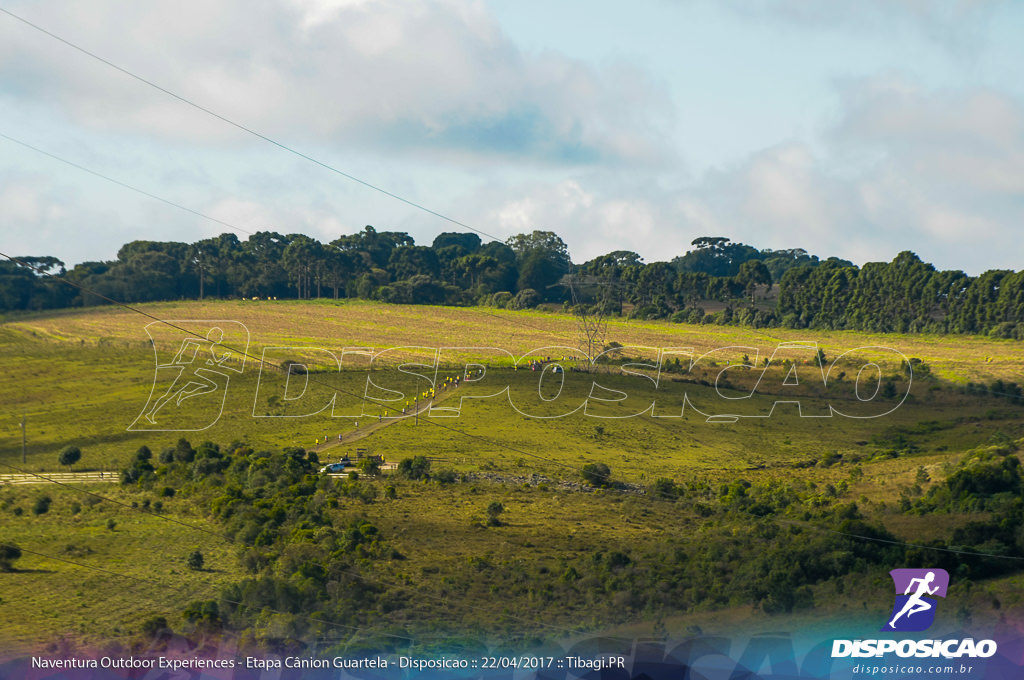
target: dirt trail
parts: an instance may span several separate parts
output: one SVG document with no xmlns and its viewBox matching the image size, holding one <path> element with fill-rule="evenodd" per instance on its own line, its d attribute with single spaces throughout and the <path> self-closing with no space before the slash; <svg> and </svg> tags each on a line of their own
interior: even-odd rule
<svg viewBox="0 0 1024 680">
<path fill-rule="evenodd" d="M 445 389 L 438 390 L 433 398 L 420 402 L 418 411 L 410 408 L 406 414 L 401 414 L 397 417 L 389 417 L 378 420 L 367 417 L 369 424 L 360 426 L 355 432 L 345 433 L 340 441 L 335 437 L 329 437 L 326 443 L 321 440 L 316 446 L 306 449 L 318 453 L 325 452 L 337 447 L 361 440 L 389 426 L 417 416 L 424 418 L 431 408 L 440 404 L 459 393 L 459 388 L 450 386 Z"/>
</svg>

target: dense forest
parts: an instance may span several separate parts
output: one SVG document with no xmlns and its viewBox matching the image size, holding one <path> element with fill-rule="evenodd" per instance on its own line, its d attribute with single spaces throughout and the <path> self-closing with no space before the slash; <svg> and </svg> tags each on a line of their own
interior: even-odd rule
<svg viewBox="0 0 1024 680">
<path fill-rule="evenodd" d="M 136 241 L 123 245 L 114 261 L 82 263 L 69 270 L 55 257 L 24 257 L 0 263 L 0 311 L 35 310 L 123 302 L 218 298 L 268 299 L 357 298 L 412 304 L 487 305 L 515 310 L 547 305 L 583 305 L 600 314 L 680 322 L 904 332 L 982 333 L 1005 338 L 1024 339 L 1024 271 L 992 270 L 973 278 L 960 271 L 939 271 L 910 252 L 902 252 L 889 263 L 868 263 L 861 267 L 834 257 L 822 260 L 802 249 L 762 250 L 722 237 L 698 237 L 691 250 L 669 261 L 647 263 L 634 251 L 615 251 L 575 265 L 563 240 L 552 232 L 538 231 L 484 244 L 476 233 L 440 233 L 430 246 L 420 246 L 405 232 L 379 231 L 368 225 L 363 231 L 324 244 L 305 235 L 258 232 L 243 241 L 230 232 L 194 243 Z"/>
</svg>

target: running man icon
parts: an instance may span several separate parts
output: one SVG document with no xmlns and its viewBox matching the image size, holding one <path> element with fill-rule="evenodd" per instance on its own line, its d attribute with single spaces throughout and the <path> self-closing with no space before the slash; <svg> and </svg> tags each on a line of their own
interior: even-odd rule
<svg viewBox="0 0 1024 680">
<path fill-rule="evenodd" d="M 889 622 L 882 631 L 922 631 L 930 627 L 934 620 L 937 603 L 936 597 L 945 597 L 949 578 L 948 573 L 941 569 L 897 569 L 890 572 L 896 588 L 895 602 Z"/>
<path fill-rule="evenodd" d="M 150 397 L 142 411 L 128 429 L 146 431 L 201 431 L 211 426 L 220 418 L 231 374 L 242 374 L 249 338 L 248 330 L 240 322 L 225 321 L 186 321 L 154 322 L 145 327 L 157 359 Z M 188 329 L 192 334 L 181 339 L 182 329 Z M 170 350 L 165 355 L 162 347 Z"/>
<path fill-rule="evenodd" d="M 889 622 L 889 626 L 895 628 L 895 624 L 898 619 L 904 615 L 908 618 L 914 614 L 934 608 L 935 605 L 931 602 L 921 599 L 925 595 L 932 595 L 938 590 L 937 586 L 933 588 L 929 588 L 929 584 L 933 582 L 935 578 L 934 572 L 929 571 L 925 577 L 912 579 L 906 589 L 903 595 L 908 595 L 916 582 L 917 588 L 914 594 L 910 596 L 898 614 Z"/>
<path fill-rule="evenodd" d="M 149 423 L 156 424 L 156 415 L 165 406 L 173 400 L 178 407 L 184 400 L 215 392 L 219 387 L 218 383 L 213 379 L 213 375 L 223 375 L 223 373 L 206 367 L 219 367 L 230 357 L 230 353 L 225 352 L 218 356 L 216 348 L 223 340 L 223 331 L 217 326 L 208 331 L 205 342 L 190 338 L 183 340 L 179 350 L 168 367 L 180 368 L 179 377 L 174 380 L 163 396 L 159 398 L 145 416 Z M 196 361 L 201 349 L 206 349 L 211 357 L 205 360 L 205 366 L 197 366 Z M 187 366 L 193 369 L 184 385 L 179 384 Z"/>
</svg>

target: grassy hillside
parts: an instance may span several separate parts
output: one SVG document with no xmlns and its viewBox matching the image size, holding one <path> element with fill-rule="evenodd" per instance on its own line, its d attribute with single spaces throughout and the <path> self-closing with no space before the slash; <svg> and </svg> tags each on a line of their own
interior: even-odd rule
<svg viewBox="0 0 1024 680">
<path fill-rule="evenodd" d="M 261 615 L 225 609 L 222 624 L 249 627 L 251 640 L 330 639 L 358 646 L 402 636 L 430 645 L 431 636 L 482 636 L 485 642 L 566 635 L 569 631 L 614 626 L 699 625 L 707 632 L 730 621 L 795 611 L 831 615 L 882 611 L 890 605 L 882 585 L 886 571 L 916 557 L 884 553 L 835 532 L 853 520 L 913 544 L 966 540 L 970 527 L 1014 510 L 998 496 L 970 505 L 926 500 L 960 470 L 1014 457 L 1015 441 L 1024 437 L 1024 412 L 1011 393 L 974 387 L 1018 380 L 1020 343 L 983 338 L 790 332 L 656 323 L 613 322 L 605 339 L 625 346 L 692 347 L 696 357 L 725 346 L 745 348 L 708 357 L 691 371 L 667 372 L 656 394 L 659 404 L 689 404 L 684 418 L 624 417 L 631 405 L 603 407 L 600 418 L 582 413 L 547 419 L 522 415 L 505 397 L 468 401 L 458 418 L 406 418 L 357 439 L 353 420 L 329 416 L 270 418 L 299 413 L 264 383 L 252 359 L 231 380 L 221 419 L 200 433 L 130 430 L 150 396 L 156 356 L 172 355 L 180 338 L 171 333 L 151 341 L 143 328 L 152 320 L 120 309 L 91 309 L 9 319 L 0 329 L 0 350 L 7 375 L 0 385 L 0 463 L 41 474 L 59 469 L 58 452 L 69 444 L 84 451 L 74 470 L 118 470 L 130 466 L 139 446 L 152 448 L 155 472 L 141 484 L 77 487 L 0 486 L 0 542 L 13 541 L 27 551 L 3 579 L 1 640 L 35 647 L 60 636 L 87 644 L 139 642 L 145 621 L 161 615 L 174 630 L 208 635 L 201 619 L 183 614 L 187 602 L 242 600 L 256 595 L 227 587 L 247 579 L 305 589 L 297 574 L 312 563 L 342 570 L 325 581 L 321 610 L 279 602 Z M 337 372 L 317 360 L 317 347 L 340 353 L 345 347 L 497 347 L 519 355 L 543 347 L 579 345 L 574 319 L 556 314 L 318 302 L 210 302 L 141 306 L 161 320 L 216 319 L 241 322 L 250 332 L 249 354 L 259 357 L 267 346 L 302 347 L 285 353 L 310 368 L 309 389 L 362 395 L 368 374 L 363 370 Z M 877 418 L 800 418 L 793 406 L 779 405 L 771 417 L 707 423 L 704 415 L 734 407 L 711 386 L 730 359 L 729 383 L 721 393 L 735 398 L 754 390 L 757 372 L 732 369 L 744 353 L 757 364 L 784 342 L 814 341 L 829 360 L 859 347 L 887 346 L 921 361 L 912 384 L 890 354 L 869 349 L 904 400 L 887 398 L 892 412 Z M 318 453 L 321 460 L 364 448 L 392 462 L 421 455 L 434 458 L 427 481 L 390 474 L 351 482 L 302 477 L 317 466 L 303 457 L 290 487 L 254 479 L 262 451 L 313 447 L 314 441 L 342 433 L 348 440 Z M 618 362 L 595 374 L 568 372 L 562 393 L 537 396 L 538 373 L 499 362 L 488 369 L 488 384 L 509 386 L 514 404 L 548 416 L 593 394 L 591 383 L 633 394 L 646 378 L 622 376 Z M 775 401 L 799 398 L 806 412 L 858 407 L 853 387 L 860 361 L 836 365 L 849 376 L 825 389 L 806 378 L 815 367 L 798 362 L 769 368 L 748 411 L 765 415 Z M 969 564 L 957 583 L 977 618 L 1020 612 L 1019 575 L 984 561 Z M 223 513 L 220 498 L 235 498 L 242 509 L 272 498 L 284 508 L 303 507 L 327 535 L 302 526 L 304 514 L 283 516 L 254 554 L 239 512 Z M 157 462 L 184 435 L 198 450 L 203 440 L 220 444 L 209 475 L 195 462 Z M 320 555 L 359 520 L 371 523 L 380 539 Z M 836 557 L 815 576 L 778 560 L 811 548 Z M 579 474 L 584 465 L 608 464 L 612 485 L 594 490 Z M 336 589 L 360 588 L 369 594 L 357 610 L 344 609 Z M 196 547 L 207 557 L 204 570 L 188 569 L 185 558 Z M 21 465 L 21 414 L 27 414 L 28 462 Z M 804 376 L 797 387 L 784 384 L 794 364 Z M 442 394 L 444 407 L 476 388 Z M 53 499 L 47 513 L 33 512 L 43 494 Z M 486 509 L 497 501 L 504 510 L 492 524 Z M 374 424 L 373 415 L 361 417 L 361 431 Z M 787 574 L 772 591 L 772 574 Z"/>
<path fill-rule="evenodd" d="M 4 358 L 5 376 L 0 392 L 4 410 L 0 423 L 0 462 L 21 457 L 21 414 L 27 415 L 29 449 L 35 469 L 56 469 L 55 452 L 69 443 L 89 447 L 84 467 L 116 466 L 147 439 L 126 431 L 147 402 L 154 375 L 153 351 L 144 327 L 153 320 L 122 309 L 95 308 L 84 311 L 66 311 L 11 320 L 0 327 L 0 353 Z M 337 351 L 347 347 L 496 347 L 519 355 L 541 347 L 579 346 L 575 321 L 570 316 L 485 309 L 427 308 L 420 306 L 383 306 L 360 302 L 263 302 L 145 304 L 142 309 L 160 319 L 231 319 L 246 325 L 252 338 L 248 353 L 260 358 L 264 348 L 283 345 L 317 347 Z M 957 336 L 911 336 L 771 331 L 767 334 L 748 329 L 656 323 L 613 322 L 609 327 L 606 341 L 657 348 L 690 346 L 697 357 L 716 348 L 741 346 L 764 359 L 782 342 L 816 342 L 830 358 L 861 347 L 886 346 L 923 361 L 935 377 L 955 385 L 1019 379 L 1019 342 Z M 332 429 L 326 416 L 288 423 L 279 418 L 266 422 L 251 418 L 259 365 L 250 359 L 243 375 L 234 377 L 223 419 L 200 436 L 224 443 L 242 435 L 260 444 L 305 446 Z M 167 341 L 179 342 L 179 333 L 167 329 Z"/>
</svg>

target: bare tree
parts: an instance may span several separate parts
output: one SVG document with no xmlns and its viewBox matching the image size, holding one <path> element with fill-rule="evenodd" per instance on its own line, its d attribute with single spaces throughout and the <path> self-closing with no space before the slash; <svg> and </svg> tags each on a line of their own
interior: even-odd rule
<svg viewBox="0 0 1024 680">
<path fill-rule="evenodd" d="M 595 357 L 595 350 L 603 350 L 607 331 L 607 307 L 601 303 L 593 304 L 587 303 L 583 297 L 582 287 L 590 285 L 603 285 L 598 277 L 569 274 L 565 278 L 566 284 L 569 288 L 572 302 L 572 310 L 577 322 L 579 348 L 586 354 L 591 363 Z"/>
</svg>

